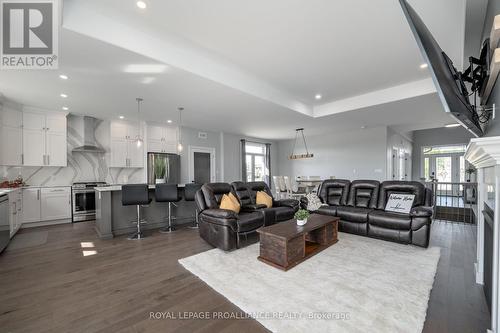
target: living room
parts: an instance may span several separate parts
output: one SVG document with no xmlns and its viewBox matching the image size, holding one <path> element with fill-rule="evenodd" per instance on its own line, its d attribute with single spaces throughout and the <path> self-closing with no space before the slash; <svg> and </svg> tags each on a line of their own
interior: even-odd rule
<svg viewBox="0 0 500 333">
<path fill-rule="evenodd" d="M 0 281 L 0 327 L 7 332 L 499 332 L 500 318 L 500 213 L 500 121 L 496 113 L 500 86 L 495 84 L 500 70 L 500 0 L 425 0 L 343 1 L 125 0 L 0 0 Z"/>
</svg>

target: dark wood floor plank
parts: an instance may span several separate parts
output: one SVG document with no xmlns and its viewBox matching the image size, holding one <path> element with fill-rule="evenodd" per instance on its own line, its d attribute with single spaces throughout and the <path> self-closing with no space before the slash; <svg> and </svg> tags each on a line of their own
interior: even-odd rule
<svg viewBox="0 0 500 333">
<path fill-rule="evenodd" d="M 210 246 L 199 238 L 197 231 L 186 229 L 167 235 L 155 233 L 150 237 L 139 242 L 129 241 L 122 237 L 111 240 L 100 240 L 96 236 L 90 222 L 25 230 L 20 233 L 48 231 L 48 241 L 44 245 L 22 249 L 12 250 L 7 249 L 0 257 L 0 287 L 3 292 L 0 296 L 0 326 L 4 332 L 122 332 L 127 333 L 150 332 L 268 332 L 261 324 L 254 320 L 183 320 L 149 319 L 150 312 L 166 312 L 177 314 L 187 311 L 242 313 L 238 308 L 178 264 L 178 259 L 208 250 Z M 484 332 L 488 326 L 490 318 L 481 287 L 475 284 L 474 263 L 476 253 L 475 242 L 476 226 L 440 221 L 435 221 L 432 227 L 431 246 L 440 246 L 441 256 L 430 300 L 424 329 L 424 333 L 445 332 Z M 95 250 L 97 254 L 84 257 L 83 250 Z M 93 248 L 82 248 L 81 242 L 93 242 Z"/>
</svg>

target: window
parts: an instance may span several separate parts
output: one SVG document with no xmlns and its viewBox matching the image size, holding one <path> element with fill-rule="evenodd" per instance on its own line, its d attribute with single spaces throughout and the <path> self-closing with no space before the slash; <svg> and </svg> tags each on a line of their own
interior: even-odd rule
<svg viewBox="0 0 500 333">
<path fill-rule="evenodd" d="M 245 143 L 246 158 L 245 156 L 246 166 L 246 181 L 267 181 L 269 175 L 269 171 L 266 165 L 266 145 L 264 144 L 249 142 Z"/>
</svg>

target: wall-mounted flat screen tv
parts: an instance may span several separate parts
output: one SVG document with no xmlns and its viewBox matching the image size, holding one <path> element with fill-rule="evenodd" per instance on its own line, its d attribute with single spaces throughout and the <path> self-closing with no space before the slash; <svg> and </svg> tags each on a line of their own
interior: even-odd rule
<svg viewBox="0 0 500 333">
<path fill-rule="evenodd" d="M 419 16 L 406 0 L 400 0 L 400 3 L 422 54 L 429 67 L 438 94 L 446 112 L 449 112 L 460 124 L 466 128 L 477 137 L 483 136 L 483 132 L 480 125 L 478 115 L 470 103 L 468 96 L 468 91 L 461 77 L 448 56 L 443 51 Z"/>
</svg>

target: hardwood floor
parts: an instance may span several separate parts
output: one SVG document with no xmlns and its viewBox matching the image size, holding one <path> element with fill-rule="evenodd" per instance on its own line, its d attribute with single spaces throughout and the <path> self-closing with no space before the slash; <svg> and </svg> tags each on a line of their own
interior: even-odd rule
<svg viewBox="0 0 500 333">
<path fill-rule="evenodd" d="M 178 315 L 189 311 L 198 312 L 229 312 L 240 315 L 240 310 L 178 264 L 178 259 L 207 250 L 211 247 L 200 239 L 196 230 L 183 229 L 171 234 L 154 233 L 152 237 L 139 241 L 129 241 L 123 238 L 102 241 L 97 238 L 90 222 L 33 229 L 22 230 L 21 234 L 48 231 L 47 243 L 42 245 L 5 251 L 0 257 L 0 332 L 209 332 L 268 332 L 256 321 L 247 319 L 211 320 L 197 319 L 150 319 L 150 312 L 163 312 Z M 475 254 L 473 226 L 436 221 L 433 225 L 431 246 L 440 246 L 442 250 L 436 278 L 431 295 L 424 332 L 429 333 L 440 332 L 485 332 L 490 320 L 481 287 L 474 283 L 473 263 Z"/>
</svg>

